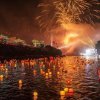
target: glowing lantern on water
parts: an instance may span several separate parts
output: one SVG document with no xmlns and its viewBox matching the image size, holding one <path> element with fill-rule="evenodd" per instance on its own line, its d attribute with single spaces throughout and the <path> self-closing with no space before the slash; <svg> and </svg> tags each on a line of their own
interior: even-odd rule
<svg viewBox="0 0 100 100">
<path fill-rule="evenodd" d="M 52 72 L 49 72 L 49 75 L 52 75 Z"/>
<path fill-rule="evenodd" d="M 21 84 L 23 83 L 22 80 L 19 80 L 18 83 Z"/>
<path fill-rule="evenodd" d="M 65 91 L 60 91 L 60 96 L 65 96 Z"/>
<path fill-rule="evenodd" d="M 23 88 L 22 87 L 22 82 L 23 84 L 22 80 L 20 80 L 18 81 L 19 85 L 19 89 Z"/>
<path fill-rule="evenodd" d="M 50 74 L 47 73 L 44 75 L 48 76 Z"/>
<path fill-rule="evenodd" d="M 67 80 L 67 84 L 71 84 L 71 81 L 69 80 Z"/>
<path fill-rule="evenodd" d="M 68 92 L 68 88 L 64 88 L 64 91 L 67 92 Z"/>
<path fill-rule="evenodd" d="M 7 67 L 5 70 L 5 73 L 9 72 L 8 71 Z"/>
<path fill-rule="evenodd" d="M 4 76 L 2 75 L 0 75 L 0 80 L 2 81 Z"/>
<path fill-rule="evenodd" d="M 33 74 L 36 75 L 36 70 L 33 70 Z"/>
<path fill-rule="evenodd" d="M 40 73 L 43 75 L 45 75 L 45 72 L 43 71 Z"/>
<path fill-rule="evenodd" d="M 34 98 L 33 96 L 33 100 L 37 100 L 38 98 L 38 92 L 34 91 L 33 94 Z"/>
<path fill-rule="evenodd" d="M 61 74 L 59 73 L 61 72 L 57 72 L 57 75 Z"/>
<path fill-rule="evenodd" d="M 3 78 L 3 75 L 0 75 L 0 78 Z"/>
<path fill-rule="evenodd" d="M 16 63 L 14 67 L 15 67 L 16 69 L 17 65 Z"/>
<path fill-rule="evenodd" d="M 46 73 L 45 76 L 46 79 L 50 78 L 47 76 L 50 74 Z"/>
<path fill-rule="evenodd" d="M 34 97 L 35 96 L 38 96 L 38 92 L 33 92 Z"/>
<path fill-rule="evenodd" d="M 73 88 L 69 88 L 69 92 L 68 90 L 69 93 L 74 93 L 74 92 Z"/>
</svg>

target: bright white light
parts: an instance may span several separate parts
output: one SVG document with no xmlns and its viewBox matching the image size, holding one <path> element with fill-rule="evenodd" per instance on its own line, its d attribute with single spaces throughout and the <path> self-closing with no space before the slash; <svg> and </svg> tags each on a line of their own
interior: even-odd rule
<svg viewBox="0 0 100 100">
<path fill-rule="evenodd" d="M 97 51 L 94 47 L 94 49 L 89 48 L 91 49 L 86 49 L 84 53 L 81 53 L 79 54 L 83 56 L 87 59 L 97 59 Z"/>
<path fill-rule="evenodd" d="M 96 49 L 87 49 L 85 53 L 87 55 L 96 55 Z"/>
<path fill-rule="evenodd" d="M 92 48 L 88 49 L 85 49 L 87 50 L 83 53 L 81 53 L 81 55 L 86 56 L 92 56 L 97 54 L 97 50 L 95 49 L 90 49 Z"/>
<path fill-rule="evenodd" d="M 86 51 L 86 55 L 91 55 L 92 51 L 91 49 L 87 49 Z"/>
</svg>

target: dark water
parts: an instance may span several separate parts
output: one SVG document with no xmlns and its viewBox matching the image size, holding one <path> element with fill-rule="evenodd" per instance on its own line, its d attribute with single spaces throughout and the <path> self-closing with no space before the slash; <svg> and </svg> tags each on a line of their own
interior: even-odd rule
<svg viewBox="0 0 100 100">
<path fill-rule="evenodd" d="M 37 67 L 38 65 L 35 66 L 37 71 L 38 71 L 36 75 L 33 74 L 33 69 L 35 68 L 26 66 L 24 67 L 20 67 L 19 65 L 15 68 L 8 68 L 8 73 L 1 72 L 4 76 L 3 82 L 2 80 L 0 83 L 0 100 L 34 100 L 33 97 L 33 92 L 36 91 L 38 92 L 38 100 L 60 100 L 60 96 L 59 94 L 60 90 L 62 90 L 67 87 L 68 88 L 73 88 L 74 90 L 74 91 L 73 95 L 69 96 L 66 96 L 65 100 L 100 100 L 100 82 L 98 79 L 97 69 L 98 67 L 96 61 L 93 62 L 95 63 L 85 64 L 87 65 L 82 65 L 79 63 L 70 62 L 70 65 L 67 61 L 67 58 L 62 58 L 60 62 L 60 64 L 63 60 L 63 67 L 62 69 L 61 69 L 56 66 L 54 70 L 51 66 L 50 68 L 52 73 L 52 76 L 48 78 L 45 78 L 45 76 L 41 75 L 39 70 Z M 18 82 L 20 79 L 23 81 L 22 87 L 20 89 Z M 57 75 L 57 72 L 59 69 L 60 75 Z M 70 83 L 66 82 L 70 79 Z M 75 58 L 71 58 L 72 61 Z M 69 57 L 68 60 L 69 61 L 70 61 Z M 63 72 L 62 70 L 63 69 Z"/>
</svg>

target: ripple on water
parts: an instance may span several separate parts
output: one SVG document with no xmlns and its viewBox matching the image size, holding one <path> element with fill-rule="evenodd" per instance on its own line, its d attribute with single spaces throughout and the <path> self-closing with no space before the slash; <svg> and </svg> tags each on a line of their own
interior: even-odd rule
<svg viewBox="0 0 100 100">
<path fill-rule="evenodd" d="M 9 71 L 8 76 L 8 78 L 3 80 L 2 85 L 0 82 L 0 100 L 32 100 L 33 98 L 33 91 L 38 91 L 39 96 L 38 99 L 41 100 L 59 100 L 60 96 L 59 95 L 59 91 L 64 88 L 67 87 L 72 87 L 74 90 L 75 91 L 74 96 L 65 98 L 68 100 L 100 100 L 100 84 L 97 78 L 95 66 L 93 64 L 92 67 L 87 67 L 91 69 L 86 70 L 90 73 L 87 73 L 86 75 L 86 71 L 85 67 L 80 68 L 78 71 L 74 69 L 71 69 L 71 66 L 67 67 L 66 70 L 68 70 L 66 74 L 66 72 L 63 72 L 63 75 L 60 75 L 58 80 L 55 74 L 56 72 L 54 74 L 53 78 L 49 79 L 45 79 L 42 75 L 41 77 L 38 73 L 38 75 L 34 76 L 32 72 L 34 70 L 31 68 L 26 68 L 23 72 L 20 68 L 20 70 L 16 69 Z M 22 88 L 20 90 L 18 87 L 18 80 L 21 79 L 23 80 Z M 70 85 L 68 85 L 66 81 L 68 79 L 72 79 L 72 84 Z M 72 63 L 71 65 L 73 65 Z"/>
</svg>

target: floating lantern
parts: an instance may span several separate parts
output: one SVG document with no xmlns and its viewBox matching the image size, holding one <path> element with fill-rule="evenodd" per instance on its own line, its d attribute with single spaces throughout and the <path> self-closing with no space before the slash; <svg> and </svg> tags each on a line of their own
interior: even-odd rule
<svg viewBox="0 0 100 100">
<path fill-rule="evenodd" d="M 61 74 L 59 73 L 61 72 L 57 72 L 57 75 Z"/>
<path fill-rule="evenodd" d="M 60 91 L 60 96 L 65 96 L 65 91 Z"/>
<path fill-rule="evenodd" d="M 6 71 L 8 71 L 7 67 L 5 70 Z"/>
<path fill-rule="evenodd" d="M 21 84 L 23 83 L 22 80 L 19 80 L 18 83 Z"/>
<path fill-rule="evenodd" d="M 0 76 L 0 81 L 3 81 L 3 77 L 5 76 L 1 75 Z"/>
<path fill-rule="evenodd" d="M 57 77 L 59 77 L 60 76 L 60 72 L 57 72 Z"/>
<path fill-rule="evenodd" d="M 49 74 L 47 73 L 46 72 L 45 77 L 47 80 L 49 77 L 48 78 Z"/>
<path fill-rule="evenodd" d="M 38 92 L 33 92 L 33 97 L 34 95 L 33 100 L 37 100 L 38 98 Z"/>
<path fill-rule="evenodd" d="M 64 91 L 67 92 L 68 92 L 68 88 L 64 88 Z"/>
<path fill-rule="evenodd" d="M 5 70 L 6 74 L 8 71 L 7 67 Z"/>
<path fill-rule="evenodd" d="M 16 69 L 17 65 L 16 63 L 14 67 L 15 67 Z"/>
<path fill-rule="evenodd" d="M 0 78 L 3 78 L 3 75 L 0 75 Z"/>
<path fill-rule="evenodd" d="M 53 77 L 52 76 L 52 72 L 49 72 L 49 78 Z"/>
<path fill-rule="evenodd" d="M 36 75 L 36 70 L 33 70 L 33 74 Z"/>
<path fill-rule="evenodd" d="M 49 75 L 52 75 L 52 72 L 49 72 Z"/>
<path fill-rule="evenodd" d="M 68 92 L 70 93 L 74 93 L 74 92 L 73 88 L 69 88 Z"/>
<path fill-rule="evenodd" d="M 47 73 L 44 75 L 48 76 L 50 74 Z"/>
<path fill-rule="evenodd" d="M 69 80 L 67 80 L 67 84 L 71 84 L 71 81 Z"/>
<path fill-rule="evenodd" d="M 38 92 L 34 91 L 36 92 L 33 92 L 34 97 L 35 96 L 38 96 Z"/>
</svg>

